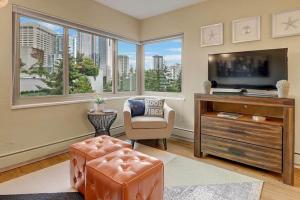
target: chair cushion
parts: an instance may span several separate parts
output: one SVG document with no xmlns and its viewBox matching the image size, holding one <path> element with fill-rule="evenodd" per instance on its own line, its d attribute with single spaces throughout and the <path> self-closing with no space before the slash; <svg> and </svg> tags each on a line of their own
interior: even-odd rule
<svg viewBox="0 0 300 200">
<path fill-rule="evenodd" d="M 133 117 L 132 120 L 132 128 L 135 129 L 158 129 L 165 128 L 167 127 L 167 123 L 166 119 L 159 117 L 151 117 L 139 116 L 137 117 Z"/>
<path fill-rule="evenodd" d="M 163 109 L 165 100 L 163 99 L 146 98 L 145 99 L 145 113 L 144 115 L 148 117 L 164 117 L 164 111 Z"/>
<path fill-rule="evenodd" d="M 132 117 L 139 116 L 143 116 L 145 111 L 145 104 L 144 100 L 141 100 L 129 99 L 128 102 L 131 109 L 131 115 Z"/>
</svg>

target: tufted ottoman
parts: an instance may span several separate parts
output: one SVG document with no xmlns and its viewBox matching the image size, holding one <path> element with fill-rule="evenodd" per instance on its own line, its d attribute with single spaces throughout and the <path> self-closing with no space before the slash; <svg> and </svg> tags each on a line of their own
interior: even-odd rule
<svg viewBox="0 0 300 200">
<path fill-rule="evenodd" d="M 85 199 L 88 200 L 142 200 L 163 200 L 164 176 L 164 167 L 162 161 L 133 150 L 126 148 L 106 155 L 102 157 L 88 162 L 86 166 L 86 190 Z"/>
<path fill-rule="evenodd" d="M 85 170 L 86 162 L 93 159 L 98 158 L 105 155 L 117 150 L 121 149 L 125 147 L 129 148 L 132 146 L 125 142 L 118 139 L 107 136 L 99 136 L 99 137 L 88 139 L 82 142 L 76 143 L 71 145 L 69 151 L 71 157 L 70 160 L 70 179 L 71 185 L 84 195 L 85 191 Z"/>
</svg>

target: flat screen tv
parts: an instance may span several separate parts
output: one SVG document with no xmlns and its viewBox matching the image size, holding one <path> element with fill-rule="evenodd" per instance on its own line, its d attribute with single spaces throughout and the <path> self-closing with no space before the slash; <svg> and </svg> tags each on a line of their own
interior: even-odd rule
<svg viewBox="0 0 300 200">
<path fill-rule="evenodd" d="M 276 89 L 276 85 L 277 81 L 282 80 L 288 80 L 288 74 L 287 57 L 288 49 L 284 48 L 285 49 L 276 49 L 264 50 L 241 52 L 229 53 L 215 54 L 209 55 L 208 72 L 209 70 L 209 79 L 212 83 L 212 88 L 248 89 L 271 90 Z"/>
</svg>

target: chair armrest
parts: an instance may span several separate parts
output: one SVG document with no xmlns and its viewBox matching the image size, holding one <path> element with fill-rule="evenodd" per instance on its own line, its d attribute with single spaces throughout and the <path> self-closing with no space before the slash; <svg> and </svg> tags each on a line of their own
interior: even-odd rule
<svg viewBox="0 0 300 200">
<path fill-rule="evenodd" d="M 124 125 L 125 131 L 129 129 L 131 129 L 131 118 L 132 120 L 131 113 L 131 109 L 127 100 L 124 104 L 123 110 L 124 120 Z"/>
<path fill-rule="evenodd" d="M 175 119 L 175 110 L 174 110 L 165 103 L 164 106 L 164 117 L 166 120 L 168 124 L 169 127 L 169 124 L 172 128 L 173 127 Z"/>
</svg>

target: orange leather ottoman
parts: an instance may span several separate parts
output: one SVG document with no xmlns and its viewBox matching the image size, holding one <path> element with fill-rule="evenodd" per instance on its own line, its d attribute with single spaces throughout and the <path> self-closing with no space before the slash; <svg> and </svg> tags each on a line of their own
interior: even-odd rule
<svg viewBox="0 0 300 200">
<path fill-rule="evenodd" d="M 164 167 L 162 161 L 136 151 L 127 148 L 125 149 L 119 150 L 88 162 L 86 166 L 86 189 L 85 200 L 158 200 L 163 200 L 164 182 Z"/>
<path fill-rule="evenodd" d="M 99 136 L 99 137 L 88 139 L 82 142 L 79 142 L 71 145 L 69 152 L 71 157 L 70 160 L 70 182 L 73 187 L 83 194 L 85 193 L 85 170 L 86 162 L 93 159 L 98 158 L 105 155 L 117 150 L 124 148 L 124 147 L 131 148 L 131 146 L 129 143 L 122 141 L 118 139 L 107 136 Z"/>
</svg>

